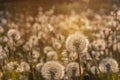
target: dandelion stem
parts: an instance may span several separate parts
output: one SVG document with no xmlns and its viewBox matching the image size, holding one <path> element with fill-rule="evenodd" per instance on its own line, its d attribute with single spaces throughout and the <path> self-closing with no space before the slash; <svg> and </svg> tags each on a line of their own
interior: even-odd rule
<svg viewBox="0 0 120 80">
<path fill-rule="evenodd" d="M 54 76 L 55 76 L 54 72 L 50 71 L 51 75 L 51 80 L 54 80 Z"/>
<path fill-rule="evenodd" d="M 81 73 L 81 67 L 80 63 L 81 61 L 79 51 L 77 47 L 78 57 L 79 68 L 80 80 L 82 80 Z"/>
<path fill-rule="evenodd" d="M 91 52 L 92 51 L 89 51 L 90 57 L 91 57 L 93 61 L 96 66 L 96 68 L 100 71 L 98 72 L 102 73 L 99 68 L 95 58 L 94 57 Z"/>
<path fill-rule="evenodd" d="M 71 76 L 72 80 L 76 80 L 75 76 L 76 70 L 75 68 L 72 72 L 72 78 Z"/>
</svg>

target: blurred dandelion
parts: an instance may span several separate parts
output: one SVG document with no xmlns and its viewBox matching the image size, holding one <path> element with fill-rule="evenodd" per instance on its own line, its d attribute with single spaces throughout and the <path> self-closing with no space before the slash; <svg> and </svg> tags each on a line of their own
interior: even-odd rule
<svg viewBox="0 0 120 80">
<path fill-rule="evenodd" d="M 21 62 L 21 63 L 16 70 L 16 72 L 29 72 L 30 71 L 30 67 L 28 63 L 24 62 Z"/>
<path fill-rule="evenodd" d="M 70 60 L 74 61 L 78 59 L 78 57 L 77 53 L 74 52 L 73 54 L 73 52 L 69 54 L 69 56 Z"/>
<path fill-rule="evenodd" d="M 115 73 L 119 71 L 119 69 L 117 61 L 112 58 L 106 58 L 104 59 L 100 62 L 99 67 L 100 71 L 104 73 L 110 72 L 114 72 Z"/>
<path fill-rule="evenodd" d="M 19 40 L 21 36 L 19 31 L 15 29 L 10 29 L 7 34 L 8 38 L 12 40 Z"/>
<path fill-rule="evenodd" d="M 32 45 L 37 45 L 38 41 L 38 37 L 34 35 L 32 35 L 31 37 L 30 35 L 29 43 Z"/>
<path fill-rule="evenodd" d="M 12 62 L 7 63 L 4 67 L 5 70 L 9 72 L 16 72 L 17 69 L 19 65 L 18 62 L 14 61 L 15 62 L 10 61 Z"/>
<path fill-rule="evenodd" d="M 99 51 L 101 50 L 105 50 L 106 46 L 106 44 L 105 40 L 101 39 L 96 39 L 98 40 L 94 40 L 93 45 L 94 48 Z"/>
<path fill-rule="evenodd" d="M 36 65 L 35 69 L 39 72 L 40 72 L 43 65 L 42 61 L 41 63 L 36 64 Z"/>
<path fill-rule="evenodd" d="M 92 66 L 90 69 L 91 73 L 94 74 L 99 74 L 100 73 L 98 69 L 97 70 L 96 66 Z"/>
<path fill-rule="evenodd" d="M 53 51 L 53 48 L 50 46 L 45 46 L 43 52 L 46 54 L 51 51 Z"/>
<path fill-rule="evenodd" d="M 51 51 L 47 53 L 47 58 L 48 62 L 50 60 L 57 60 L 58 58 L 57 53 L 55 51 Z"/>
</svg>

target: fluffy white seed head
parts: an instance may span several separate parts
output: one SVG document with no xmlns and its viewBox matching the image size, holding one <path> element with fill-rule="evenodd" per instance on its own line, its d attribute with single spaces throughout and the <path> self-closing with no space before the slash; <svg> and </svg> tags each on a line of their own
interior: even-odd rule
<svg viewBox="0 0 120 80">
<path fill-rule="evenodd" d="M 74 33 L 76 34 L 72 34 L 69 36 L 68 37 L 66 41 L 66 49 L 70 52 L 76 52 L 78 49 L 79 52 L 83 52 L 87 49 L 89 41 L 88 43 L 88 40 L 83 34 L 79 33 Z"/>
<path fill-rule="evenodd" d="M 114 72 L 115 73 L 119 71 L 119 66 L 117 62 L 117 61 L 112 58 L 106 58 L 104 59 L 100 62 L 99 67 L 100 71 L 104 73 L 110 72 Z"/>
<path fill-rule="evenodd" d="M 73 75 L 78 76 L 79 76 L 79 64 L 75 62 L 72 62 L 68 64 L 66 68 L 67 75 L 70 79 Z M 81 66 L 81 73 L 83 73 L 83 68 Z"/>
<path fill-rule="evenodd" d="M 21 35 L 19 31 L 15 29 L 10 29 L 7 34 L 8 38 L 14 40 L 12 39 L 16 40 L 19 40 L 21 37 Z"/>
<path fill-rule="evenodd" d="M 46 80 L 50 80 L 52 78 L 56 79 L 54 80 L 59 80 L 63 78 L 64 74 L 64 67 L 58 62 L 53 61 L 49 61 L 47 62 L 43 65 L 43 66 L 41 70 L 41 72 L 43 76 Z M 54 77 L 51 77 L 52 76 Z"/>
</svg>

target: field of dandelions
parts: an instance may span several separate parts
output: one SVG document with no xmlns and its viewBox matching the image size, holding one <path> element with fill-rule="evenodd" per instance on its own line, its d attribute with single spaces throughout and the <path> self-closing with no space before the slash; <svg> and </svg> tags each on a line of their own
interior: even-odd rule
<svg viewBox="0 0 120 80">
<path fill-rule="evenodd" d="M 8 12 L 0 11 L 0 80 L 120 80 L 120 9 L 116 9 L 109 12 L 108 14 L 102 13 L 101 14 L 93 11 L 94 10 L 89 9 L 78 14 L 72 10 L 70 14 L 54 14 L 54 10 L 52 9 L 45 11 L 44 12 L 42 8 L 40 8 L 37 14 L 33 16 L 31 15 L 20 14 L 12 15 L 12 14 Z"/>
</svg>

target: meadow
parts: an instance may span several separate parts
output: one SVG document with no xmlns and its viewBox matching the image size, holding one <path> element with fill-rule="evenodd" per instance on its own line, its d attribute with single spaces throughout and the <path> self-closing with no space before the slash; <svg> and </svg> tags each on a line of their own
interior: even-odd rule
<svg viewBox="0 0 120 80">
<path fill-rule="evenodd" d="M 63 13 L 56 12 L 56 10 L 53 6 L 50 10 L 45 10 L 41 7 L 39 7 L 34 15 L 32 15 L 26 12 L 18 13 L 20 12 L 12 12 L 8 11 L 0 10 L 0 80 L 120 80 L 120 7 L 114 6 L 111 10 L 106 12 L 106 9 L 103 8 L 98 12 L 88 7 L 85 11 L 76 12 L 76 10 L 70 10 L 69 13 Z"/>
</svg>

